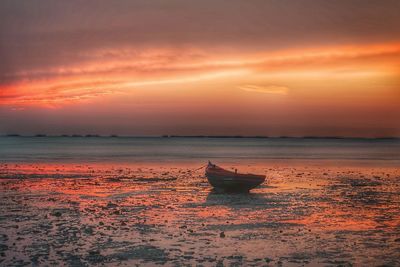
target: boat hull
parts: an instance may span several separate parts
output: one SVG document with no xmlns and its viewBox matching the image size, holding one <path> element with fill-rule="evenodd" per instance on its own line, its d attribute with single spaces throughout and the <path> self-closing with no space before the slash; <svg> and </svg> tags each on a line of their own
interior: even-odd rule
<svg viewBox="0 0 400 267">
<path fill-rule="evenodd" d="M 219 190 L 235 192 L 247 192 L 261 184 L 265 181 L 265 176 L 263 175 L 245 174 L 241 174 L 233 172 L 227 171 L 219 167 L 214 165 L 215 167 L 211 166 L 207 167 L 206 172 L 206 176 L 209 182 L 215 189 Z"/>
<path fill-rule="evenodd" d="M 244 191 L 242 192 L 246 192 L 256 187 L 261 184 L 265 180 L 259 181 L 252 181 L 252 182 L 235 179 L 234 177 L 229 178 L 229 177 L 224 178 L 216 177 L 209 175 L 207 178 L 209 182 L 213 187 L 217 189 L 221 189 L 225 191 L 239 192 Z"/>
</svg>

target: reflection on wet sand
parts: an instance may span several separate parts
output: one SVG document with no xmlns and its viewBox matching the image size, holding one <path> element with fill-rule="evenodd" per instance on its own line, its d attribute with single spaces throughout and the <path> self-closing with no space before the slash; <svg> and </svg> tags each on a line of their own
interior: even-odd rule
<svg viewBox="0 0 400 267">
<path fill-rule="evenodd" d="M 265 194 L 259 192 L 255 193 L 247 192 L 238 192 L 226 193 L 212 189 L 211 189 L 207 195 L 206 201 L 206 205 L 215 206 L 221 205 L 225 205 L 234 208 L 244 208 L 250 206 L 248 205 L 255 206 L 259 205 L 264 203 L 264 202 L 268 201 Z"/>
<path fill-rule="evenodd" d="M 267 183 L 246 194 L 223 194 L 213 191 L 201 172 L 193 172 L 194 166 L 181 165 L 169 166 L 141 165 L 96 165 L 56 164 L 50 165 L 2 164 L 0 170 L 0 199 L 2 207 L 0 211 L 0 264 L 7 266 L 31 263 L 42 265 L 88 265 L 105 263 L 113 265 L 150 265 L 159 264 L 180 265 L 184 264 L 199 265 L 325 265 L 399 265 L 400 237 L 400 172 L 397 168 L 314 166 L 276 164 L 267 168 L 264 164 L 238 167 L 254 172 L 267 174 Z"/>
</svg>

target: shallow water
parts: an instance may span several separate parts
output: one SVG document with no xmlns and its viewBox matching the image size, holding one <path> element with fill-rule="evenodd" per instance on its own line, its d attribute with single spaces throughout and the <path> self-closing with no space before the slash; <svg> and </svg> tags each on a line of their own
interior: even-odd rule
<svg viewBox="0 0 400 267">
<path fill-rule="evenodd" d="M 0 162 L 75 162 L 79 163 L 86 162 L 98 163 L 111 162 L 117 163 L 148 162 L 190 162 L 200 164 L 209 160 L 214 160 L 221 162 L 249 163 L 260 162 L 267 160 L 310 160 L 345 160 L 362 161 L 371 160 L 377 163 L 400 166 L 400 139 L 322 139 L 280 138 L 200 138 L 120 137 L 113 138 L 105 137 L 0 137 Z"/>
<path fill-rule="evenodd" d="M 358 165 L 323 161 L 318 163 L 309 160 L 303 161 L 257 163 L 252 165 L 235 163 L 239 170 L 267 174 L 267 182 L 249 194 L 220 194 L 213 192 L 203 175 L 203 170 L 194 171 L 203 162 L 135 163 L 82 164 L 70 163 L 2 163 L 0 168 L 0 264 L 6 266 L 29 264 L 82 266 L 103 264 L 129 266 L 135 264 L 151 266 L 155 264 L 178 265 L 231 266 L 239 265 L 326 266 L 351 266 L 400 265 L 400 172 L 398 168 L 369 163 Z M 225 167 L 234 167 L 226 162 Z"/>
</svg>

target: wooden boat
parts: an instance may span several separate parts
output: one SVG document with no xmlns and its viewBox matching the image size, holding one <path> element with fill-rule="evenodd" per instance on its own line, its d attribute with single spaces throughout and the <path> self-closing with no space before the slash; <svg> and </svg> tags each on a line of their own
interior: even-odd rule
<svg viewBox="0 0 400 267">
<path fill-rule="evenodd" d="M 231 171 L 226 170 L 216 165 L 209 162 L 207 168 L 206 166 L 205 174 L 209 182 L 214 188 L 225 191 L 242 191 L 246 192 L 256 187 L 261 184 L 265 181 L 265 175 L 243 174 Z"/>
</svg>

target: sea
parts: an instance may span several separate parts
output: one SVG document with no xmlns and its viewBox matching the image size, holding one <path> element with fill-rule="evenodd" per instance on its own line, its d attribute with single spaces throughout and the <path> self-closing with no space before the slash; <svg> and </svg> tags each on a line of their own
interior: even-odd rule
<svg viewBox="0 0 400 267">
<path fill-rule="evenodd" d="M 107 162 L 111 163 L 150 162 L 160 163 L 177 162 L 184 162 L 203 163 L 209 160 L 220 162 L 234 162 L 297 161 L 301 160 L 310 161 L 331 161 L 400 166 L 400 139 L 318 138 L 234 138 L 178 137 L 24 137 L 19 136 L 15 137 L 0 137 L 0 162 L 52 162 L 56 163 L 67 162 Z"/>
</svg>

